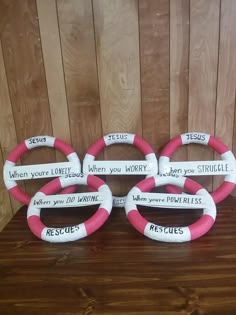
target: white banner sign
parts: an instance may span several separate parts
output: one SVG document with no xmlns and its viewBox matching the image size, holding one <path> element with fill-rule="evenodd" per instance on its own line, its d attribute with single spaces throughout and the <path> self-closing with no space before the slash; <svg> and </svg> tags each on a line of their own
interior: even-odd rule
<svg viewBox="0 0 236 315">
<path fill-rule="evenodd" d="M 42 178 L 57 177 L 64 176 L 72 172 L 78 172 L 78 169 L 77 169 L 75 164 L 71 162 L 63 162 L 59 163 L 39 164 L 21 166 L 5 167 L 4 172 L 4 177 L 8 180 L 18 180 L 33 179 Z"/>
<path fill-rule="evenodd" d="M 31 202 L 31 205 L 40 208 L 53 208 L 74 207 L 80 207 L 99 204 L 104 200 L 104 198 L 102 194 L 98 192 L 90 192 L 86 193 L 64 194 L 59 195 L 39 196 L 34 197 Z"/>
<path fill-rule="evenodd" d="M 153 174 L 153 166 L 152 162 L 143 160 L 145 161 L 96 161 L 89 163 L 88 163 L 86 171 L 90 174 L 103 175 L 125 175 L 123 174 L 130 175 L 149 175 Z"/>
<path fill-rule="evenodd" d="M 171 175 L 186 176 L 190 176 L 211 175 L 225 175 L 230 174 L 235 171 L 235 163 L 233 162 L 222 160 L 218 160 L 220 161 L 196 161 L 174 162 L 169 162 L 165 167 L 163 173 L 167 173 Z"/>
<path fill-rule="evenodd" d="M 197 209 L 201 209 L 207 207 L 207 203 L 204 197 L 199 195 L 177 194 L 152 193 L 142 193 L 138 194 L 133 194 L 132 196 L 132 200 L 135 204 L 153 207 L 170 208 L 178 208 Z"/>
</svg>

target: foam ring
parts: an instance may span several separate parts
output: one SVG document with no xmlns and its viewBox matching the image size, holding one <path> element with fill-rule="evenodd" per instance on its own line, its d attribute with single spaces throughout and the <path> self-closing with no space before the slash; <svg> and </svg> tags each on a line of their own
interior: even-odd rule
<svg viewBox="0 0 236 315">
<path fill-rule="evenodd" d="M 95 214 L 83 223 L 77 225 L 57 228 L 50 228 L 45 226 L 41 221 L 40 217 L 41 209 L 33 204 L 34 198 L 30 202 L 27 213 L 27 221 L 30 229 L 35 236 L 45 241 L 53 243 L 59 243 L 73 241 L 83 238 L 95 232 L 103 225 L 110 215 L 112 208 L 112 194 L 108 186 L 100 179 L 92 175 L 86 175 L 78 173 L 71 173 L 64 177 L 56 178 L 47 184 L 36 193 L 34 197 L 41 197 L 57 193 L 61 189 L 73 185 L 87 185 L 97 191 L 102 193 L 106 198 L 101 204 Z"/>
<path fill-rule="evenodd" d="M 185 177 L 178 177 L 158 175 L 156 176 L 150 177 L 142 181 L 131 189 L 126 199 L 125 210 L 129 221 L 134 228 L 142 234 L 154 240 L 165 242 L 187 242 L 199 238 L 208 232 L 215 222 L 216 214 L 216 207 L 212 197 L 210 195 L 205 189 L 196 182 Z M 133 194 L 144 192 L 150 192 L 155 187 L 163 186 L 163 185 L 172 184 L 185 189 L 190 193 L 203 196 L 206 198 L 208 206 L 203 209 L 203 213 L 200 219 L 191 225 L 183 227 L 164 227 L 147 221 L 139 212 L 135 203 L 132 198 Z"/>
<path fill-rule="evenodd" d="M 58 150 L 63 154 L 64 154 L 69 161 L 75 163 L 79 173 L 81 170 L 81 166 L 80 161 L 78 157 L 73 148 L 63 141 L 57 138 L 49 136 L 38 136 L 27 139 L 23 141 L 14 148 L 9 154 L 5 162 L 4 166 L 4 170 L 10 167 L 14 167 L 19 159 L 28 151 L 38 147 L 53 147 Z M 27 205 L 30 203 L 31 197 L 18 186 L 15 180 L 6 179 L 4 175 L 4 182 L 7 189 L 12 196 L 17 200 L 23 204 Z M 70 193 L 75 191 L 75 187 L 69 187 L 64 190 L 60 193 Z"/>
<path fill-rule="evenodd" d="M 153 163 L 155 172 L 155 174 L 145 176 L 149 177 L 158 173 L 158 165 L 156 156 L 153 150 L 149 144 L 143 139 L 139 136 L 134 134 L 124 133 L 111 133 L 99 139 L 93 144 L 88 148 L 87 152 L 83 161 L 83 173 L 89 173 L 88 164 L 93 162 L 98 154 L 107 146 L 115 144 L 128 144 L 133 145 L 143 153 L 145 157 L 145 159 Z M 126 196 L 121 197 L 113 196 L 113 207 L 124 207 Z"/>
<path fill-rule="evenodd" d="M 174 138 L 165 146 L 160 155 L 159 160 L 159 170 L 160 174 L 163 174 L 165 169 L 166 164 L 170 162 L 170 158 L 174 153 L 180 146 L 192 143 L 200 144 L 211 147 L 213 149 L 221 156 L 222 160 L 228 161 L 235 164 L 235 158 L 228 146 L 227 146 L 221 141 L 215 137 L 208 134 L 202 133 L 193 132 L 179 135 Z M 235 186 L 236 180 L 236 172 L 231 172 L 233 173 L 225 175 L 224 181 L 218 188 L 211 193 L 212 198 L 216 204 L 223 200 L 231 193 Z M 181 191 L 176 187 L 169 185 L 165 187 L 169 193 L 181 193 Z"/>
</svg>

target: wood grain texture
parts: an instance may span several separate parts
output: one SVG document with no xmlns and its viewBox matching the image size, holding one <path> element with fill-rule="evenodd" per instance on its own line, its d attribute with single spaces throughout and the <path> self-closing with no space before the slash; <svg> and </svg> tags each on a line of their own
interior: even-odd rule
<svg viewBox="0 0 236 315">
<path fill-rule="evenodd" d="M 52 134 L 51 121 L 48 99 L 43 60 L 40 42 L 40 38 L 37 13 L 35 1 L 25 0 L 19 2 L 15 0 L 14 9 L 6 25 L 2 34 L 2 44 L 12 106 L 15 121 L 16 133 L 18 142 L 30 137 L 45 134 Z M 51 162 L 55 161 L 55 154 L 52 149 L 46 148 L 34 150 L 22 157 L 22 164 L 33 164 Z M 45 181 L 39 180 L 33 184 L 28 181 L 25 183 L 26 191 L 31 194 L 39 189 Z"/>
<path fill-rule="evenodd" d="M 72 142 L 73 146 L 79 154 L 81 159 L 83 158 L 89 145 L 102 136 L 99 98 L 96 59 L 93 19 L 92 6 L 91 1 L 81 0 L 71 0 L 67 1 L 59 0 L 57 2 L 62 49 L 66 84 L 67 97 L 71 132 Z"/>
<path fill-rule="evenodd" d="M 190 19 L 191 23 L 190 28 L 189 82 L 189 110 L 188 127 L 189 131 L 196 131 L 205 132 L 209 134 L 214 134 L 216 100 L 217 78 L 218 55 L 219 33 L 219 23 L 220 1 L 211 0 L 207 1 L 198 0 L 190 2 Z M 188 154 L 190 160 L 213 160 L 213 151 L 200 145 L 194 145 L 191 147 L 189 146 Z M 211 191 L 212 189 L 212 178 L 206 177 L 196 178 L 205 188 Z"/>
<path fill-rule="evenodd" d="M 137 1 L 133 0 L 125 1 L 109 2 L 100 0 L 94 2 L 94 9 L 95 27 L 97 51 L 97 57 L 99 73 L 99 79 L 101 106 L 103 125 L 103 132 L 106 133 L 117 131 L 136 132 L 141 133 L 141 124 L 140 87 L 140 82 L 138 42 L 138 24 Z"/>
<path fill-rule="evenodd" d="M 0 254 L 1 260 L 0 271 L 0 314 L 22 314 L 89 315 L 118 315 L 122 314 L 133 315 L 180 315 L 184 314 L 199 315 L 234 315 L 236 308 L 236 212 L 236 199 L 230 198 L 218 207 L 217 220 L 210 232 L 201 238 L 190 243 L 174 244 L 157 242 L 149 239 L 139 233 L 130 225 L 125 216 L 123 209 L 113 210 L 107 223 L 98 231 L 89 237 L 75 242 L 63 244 L 51 244 L 38 240 L 30 231 L 26 222 L 26 211 L 22 209 L 0 235 Z M 141 210 L 143 214 L 147 219 L 160 224 L 183 225 L 193 223 L 201 213 L 197 211 L 156 210 L 152 209 Z M 59 226 L 82 222 L 94 213 L 95 209 L 81 208 L 78 213 L 78 209 L 54 210 L 44 210 L 42 214 L 42 221 L 49 226 Z"/>
<path fill-rule="evenodd" d="M 140 37 L 140 52 L 141 74 L 142 100 L 143 135 L 153 147 L 156 152 L 160 152 L 160 149 L 168 142 L 170 137 L 169 98 L 169 35 L 169 1 L 161 0 L 139 0 L 139 15 Z"/>
<path fill-rule="evenodd" d="M 215 131 L 215 135 L 232 149 L 233 138 L 228 135 L 233 134 L 236 87 L 236 37 L 235 33 L 236 25 L 236 2 L 232 0 L 222 0 L 221 3 L 220 37 L 219 50 L 219 63 L 218 76 L 217 99 L 216 112 Z M 222 182 L 223 178 L 219 176 L 214 176 L 214 187 L 217 188 Z M 219 159 L 218 155 L 214 156 Z"/>
<path fill-rule="evenodd" d="M 10 198 L 8 193 L 5 187 L 2 176 L 1 174 L 0 179 L 0 233 L 2 230 L 11 219 L 13 215 L 12 210 L 13 207 L 12 207 Z M 4 159 L 2 154 L 1 145 L 0 148 L 0 174 L 4 173 L 3 172 Z M 18 207 L 19 209 L 19 204 Z"/>
<path fill-rule="evenodd" d="M 37 0 L 37 8 L 39 21 L 41 40 L 46 77 L 50 108 L 53 135 L 69 143 L 71 143 L 70 129 L 68 111 L 64 77 L 64 72 L 62 60 L 61 47 L 60 40 L 58 23 L 56 2 L 55 0 L 43 1 Z M 56 151 L 57 161 L 65 160 L 65 157 L 61 153 Z"/>
<path fill-rule="evenodd" d="M 138 12 L 138 5 L 136 0 L 107 1 L 101 0 L 93 1 L 96 43 L 98 69 L 101 107 L 103 134 L 107 134 L 111 132 L 126 132 L 142 134 L 141 119 L 140 79 L 139 54 Z M 140 155 L 137 150 L 129 146 L 115 145 L 105 151 L 105 159 L 138 159 Z M 114 193 L 124 194 L 130 189 L 137 180 L 136 178 L 125 180 L 125 177 L 116 177 L 113 179 L 107 178 L 108 183 L 110 184 Z"/>
<path fill-rule="evenodd" d="M 184 133 L 188 131 L 188 93 L 189 57 L 189 0 L 175 0 L 170 2 L 170 137 L 172 138 L 179 134 Z M 184 146 L 176 152 L 173 160 L 184 161 L 188 159 L 187 148 L 188 147 Z"/>
<path fill-rule="evenodd" d="M 3 32 L 5 25 L 7 22 L 11 13 L 12 8 L 14 4 L 14 0 L 1 0 L 0 3 L 0 36 L 1 38 L 1 33 Z"/>
<path fill-rule="evenodd" d="M 0 42 L 0 112 L 1 110 L 0 119 L 0 124 L 1 128 L 0 137 L 0 143 L 2 156 L 3 160 L 3 165 L 8 154 L 17 144 L 17 139 L 16 134 L 15 125 L 11 102 L 9 92 L 4 61 L 2 50 L 1 40 Z M 11 207 L 14 213 L 20 208 L 20 203 L 13 198 L 9 198 L 11 199 Z M 21 188 L 24 189 L 24 183 L 21 183 Z M 0 175 L 2 179 L 2 171 Z"/>
<path fill-rule="evenodd" d="M 4 61 L 3 57 L 1 41 L 0 44 L 0 110 L 1 108 L 0 122 L 1 128 L 0 139 L 2 150 L 3 155 L 6 159 L 6 156 L 12 149 L 17 143 L 17 140 L 14 120 L 9 92 L 7 79 L 6 74 Z"/>
</svg>

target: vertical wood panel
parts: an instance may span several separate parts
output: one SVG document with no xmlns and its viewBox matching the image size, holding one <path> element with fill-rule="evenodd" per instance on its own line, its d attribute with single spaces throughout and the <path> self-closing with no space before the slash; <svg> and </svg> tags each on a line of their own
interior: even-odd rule
<svg viewBox="0 0 236 315">
<path fill-rule="evenodd" d="M 189 53 L 189 0 L 172 0 L 170 3 L 170 134 L 171 138 L 179 134 L 187 132 L 188 128 L 188 91 Z M 181 161 L 185 161 L 188 157 L 187 152 L 187 147 L 184 146 L 178 150 L 174 156 L 174 159 Z"/>
<path fill-rule="evenodd" d="M 160 152 L 161 147 L 165 145 L 169 140 L 170 135 L 169 130 L 169 1 L 163 0 L 139 0 L 140 32 L 140 51 L 141 73 L 142 96 L 143 135 L 153 147 L 155 151 Z"/>
<path fill-rule="evenodd" d="M 4 185 L 2 176 L 0 176 L 0 232 L 10 220 L 12 217 L 12 211 L 10 199 L 6 189 L 5 190 L 5 185 Z M 2 174 L 3 170 L 3 168 L 4 160 L 2 156 L 1 147 L 0 148 L 0 174 Z"/>
<path fill-rule="evenodd" d="M 94 11 L 97 57 L 99 76 L 100 97 L 101 105 L 103 133 L 106 134 L 112 132 L 128 132 L 142 134 L 141 119 L 140 79 L 139 50 L 138 15 L 138 5 L 136 0 L 107 1 L 102 0 L 93 1 Z M 105 151 L 105 159 L 136 159 L 141 156 L 135 149 L 129 146 L 115 145 Z M 116 176 L 114 179 L 110 177 L 106 179 L 112 187 L 114 193 L 124 194 L 138 180 L 135 178 L 129 179 Z"/>
<path fill-rule="evenodd" d="M 48 101 L 47 88 L 45 78 L 44 67 L 40 42 L 40 36 L 39 32 L 36 5 L 35 1 L 26 0 L 19 1 L 15 1 L 12 12 L 2 34 L 2 43 L 10 94 L 12 102 L 13 113 L 15 119 L 16 131 L 18 142 L 31 136 L 42 134 L 52 134 L 51 121 Z M 44 148 L 35 150 L 31 152 L 22 158 L 22 163 L 27 164 L 42 163 L 55 161 L 55 153 L 50 149 Z M 28 181 L 25 183 L 27 192 L 32 193 L 42 186 L 44 180 L 33 181 L 33 185 Z"/>
<path fill-rule="evenodd" d="M 102 0 L 94 1 L 95 33 L 96 31 L 97 54 L 99 73 L 100 94 L 103 125 L 103 132 L 108 133 L 116 130 L 121 131 L 141 132 L 140 101 L 140 84 L 138 32 L 138 22 L 137 1 L 135 0 L 110 2 Z"/>
<path fill-rule="evenodd" d="M 2 150 L 2 154 L 3 162 L 4 163 L 7 156 L 10 151 L 17 145 L 17 141 L 15 127 L 14 119 L 12 109 L 9 92 L 3 56 L 2 49 L 1 40 L 0 43 L 0 112 L 1 110 L 0 119 L 0 124 L 1 128 L 0 135 L 0 142 Z M 15 212 L 19 209 L 20 205 L 14 198 L 10 198 L 13 211 Z M 21 183 L 21 187 L 24 189 L 23 183 Z M 0 174 L 2 178 L 2 173 L 0 173 Z"/>
<path fill-rule="evenodd" d="M 81 0 L 57 0 L 58 7 L 59 23 L 63 57 L 66 85 L 69 115 L 71 131 L 72 143 L 82 159 L 89 145 L 93 143 L 97 138 L 101 137 L 101 122 L 96 62 L 95 43 L 93 21 L 92 6 L 91 1 Z"/>
<path fill-rule="evenodd" d="M 0 43 L 0 110 L 1 108 L 0 123 L 1 127 L 0 140 L 2 149 L 3 157 L 5 158 L 6 156 L 12 149 L 17 143 L 15 127 L 14 119 L 12 111 L 11 103 L 9 93 L 4 62 L 2 51 L 1 41 Z"/>
<path fill-rule="evenodd" d="M 231 148 L 232 148 L 233 138 L 234 114 L 236 83 L 236 36 L 235 32 L 236 28 L 236 1 L 232 0 L 221 0 L 221 11 L 220 34 L 219 61 L 218 79 L 217 96 L 216 118 L 215 135 Z M 223 180 L 220 176 L 214 176 L 214 186 L 216 189 Z M 214 155 L 219 159 L 218 155 Z"/>
<path fill-rule="evenodd" d="M 188 127 L 190 131 L 199 131 L 214 134 L 216 97 L 217 79 L 218 51 L 219 27 L 219 22 L 220 0 L 214 0 L 204 1 L 202 0 L 190 1 L 190 38 L 189 93 L 189 112 Z M 189 160 L 213 160 L 213 153 L 209 149 L 199 145 L 194 145 L 188 149 L 189 156 Z M 207 177 L 198 178 L 194 178 L 211 191 L 212 189 L 212 179 Z"/>
<path fill-rule="evenodd" d="M 71 143 L 69 120 L 65 87 L 63 66 L 62 61 L 61 49 L 59 31 L 57 13 L 56 1 L 54 0 L 43 1 L 37 0 L 37 5 L 41 38 L 42 46 L 45 68 L 48 92 L 51 113 L 52 127 L 54 136 L 64 140 L 69 143 Z M 63 160 L 65 159 L 57 150 L 57 160 Z"/>
<path fill-rule="evenodd" d="M 14 0 L 1 0 L 0 3 L 0 36 L 4 29 L 5 25 L 7 22 L 11 13 L 12 7 L 14 3 Z"/>
</svg>

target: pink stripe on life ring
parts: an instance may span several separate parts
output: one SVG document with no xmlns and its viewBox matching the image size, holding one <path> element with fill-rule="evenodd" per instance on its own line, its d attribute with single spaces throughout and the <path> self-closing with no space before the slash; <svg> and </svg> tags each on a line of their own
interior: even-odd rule
<svg viewBox="0 0 236 315">
<path fill-rule="evenodd" d="M 20 187 L 16 186 L 15 186 L 10 189 L 9 188 L 9 193 L 17 200 L 21 203 L 27 205 L 29 205 L 31 198 L 31 197 L 24 192 Z"/>
<path fill-rule="evenodd" d="M 235 184 L 231 182 L 224 181 L 221 186 L 216 189 L 216 190 L 211 193 L 211 195 L 215 203 L 218 203 L 226 198 L 233 190 L 235 186 Z"/>
<path fill-rule="evenodd" d="M 70 154 L 75 152 L 72 147 L 63 141 L 59 139 L 56 138 L 54 143 L 54 147 L 65 154 L 66 156 Z"/>
<path fill-rule="evenodd" d="M 189 228 L 191 235 L 191 240 L 197 239 L 198 238 L 202 236 L 209 231 L 211 227 L 212 227 L 214 223 L 214 219 L 209 215 L 203 215 L 198 221 L 190 225 Z"/>
<path fill-rule="evenodd" d="M 105 138 L 101 138 L 99 139 L 91 146 L 90 147 L 87 151 L 87 154 L 89 154 L 95 157 L 96 157 L 99 152 L 106 146 L 104 139 Z"/>
<path fill-rule="evenodd" d="M 172 185 L 166 185 L 165 187 L 168 193 L 177 194 L 181 194 L 182 192 L 180 188 L 176 186 Z"/>
<path fill-rule="evenodd" d="M 183 145 L 181 135 L 179 135 L 175 137 L 169 141 L 169 142 L 162 151 L 160 155 L 161 156 L 171 157 L 178 147 L 182 146 Z"/>
<path fill-rule="evenodd" d="M 92 175 L 88 175 L 87 178 L 87 185 L 93 189 L 97 190 L 101 187 L 100 186 L 104 185 L 104 181 L 99 178 Z"/>
<path fill-rule="evenodd" d="M 103 208 L 99 208 L 95 214 L 87 220 L 84 223 L 86 229 L 87 235 L 89 235 L 96 231 L 96 230 L 102 226 L 109 216 L 109 214 L 107 210 Z"/>
<path fill-rule="evenodd" d="M 196 182 L 188 178 L 186 178 L 184 185 L 184 189 L 188 190 L 186 191 L 193 193 L 191 194 L 196 194 L 198 191 L 202 189 L 202 186 Z"/>
<path fill-rule="evenodd" d="M 77 189 L 76 185 L 72 186 L 70 186 L 63 188 L 63 190 L 59 193 L 62 194 L 70 194 L 76 192 L 76 188 Z"/>
<path fill-rule="evenodd" d="M 39 191 L 45 193 L 43 194 L 49 195 L 53 194 L 61 190 L 62 186 L 61 188 L 61 183 L 59 178 L 57 178 L 53 180 L 41 188 Z"/>
<path fill-rule="evenodd" d="M 18 145 L 11 151 L 7 157 L 7 160 L 15 163 L 19 160 L 21 156 L 25 154 L 25 153 L 30 150 L 26 147 L 25 141 L 23 141 Z"/>
<path fill-rule="evenodd" d="M 226 152 L 230 151 L 229 147 L 227 146 L 221 141 L 213 136 L 210 136 L 208 143 L 208 145 L 212 148 L 218 153 L 221 155 L 222 154 Z"/>
<path fill-rule="evenodd" d="M 140 137 L 137 135 L 135 135 L 133 144 L 145 155 L 152 153 L 154 153 L 153 150 L 149 144 Z"/>
<path fill-rule="evenodd" d="M 129 211 L 127 216 L 129 221 L 130 221 L 131 225 L 133 225 L 140 233 L 144 234 L 144 232 L 145 228 L 148 223 L 148 222 L 138 211 L 134 209 Z"/>
<path fill-rule="evenodd" d="M 143 192 L 148 192 L 153 188 L 155 187 L 155 180 L 153 176 L 148 178 L 147 178 L 141 181 L 137 184 L 134 186 L 138 188 Z"/>
<path fill-rule="evenodd" d="M 41 222 L 40 217 L 36 216 L 37 215 L 33 215 L 29 217 L 28 216 L 27 222 L 28 220 L 28 224 L 33 234 L 34 234 L 40 239 L 42 239 L 42 236 L 41 238 L 42 231 L 46 226 Z"/>
</svg>

